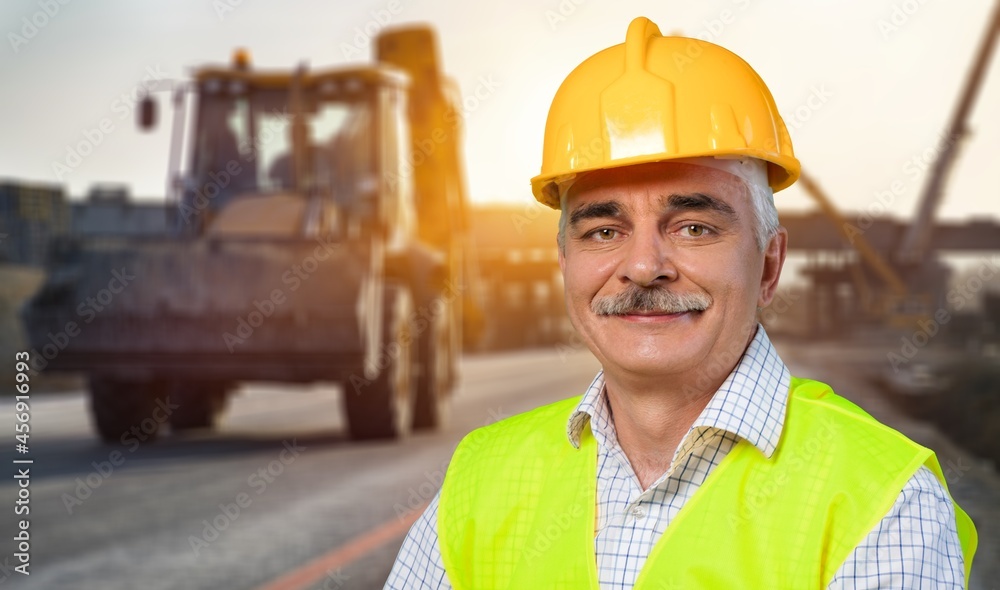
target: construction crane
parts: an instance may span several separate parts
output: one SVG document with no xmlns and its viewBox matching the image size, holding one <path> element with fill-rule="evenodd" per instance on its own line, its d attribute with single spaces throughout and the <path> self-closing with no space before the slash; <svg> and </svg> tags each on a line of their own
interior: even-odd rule
<svg viewBox="0 0 1000 590">
<path fill-rule="evenodd" d="M 820 209 L 835 225 L 837 230 L 858 254 L 860 258 L 882 283 L 881 288 L 874 289 L 870 286 L 864 270 L 859 264 L 850 264 L 849 270 L 863 310 L 867 316 L 882 319 L 892 326 L 901 327 L 913 326 L 915 322 L 929 316 L 935 296 L 933 288 L 942 289 L 942 284 L 932 285 L 925 277 L 936 272 L 934 256 L 929 256 L 930 241 L 933 232 L 935 215 L 943 196 L 947 178 L 957 158 L 961 141 L 968 135 L 968 119 L 982 84 L 1000 32 L 1000 1 L 995 6 L 983 39 L 976 54 L 974 65 L 966 81 L 956 109 L 949 124 L 943 149 L 936 160 L 922 192 L 914 220 L 903 237 L 892 259 L 887 260 L 861 233 L 849 231 L 850 224 L 844 219 L 831 200 L 814 179 L 803 171 L 800 184 L 817 203 Z"/>
<path fill-rule="evenodd" d="M 935 163 L 919 200 L 919 207 L 914 219 L 896 252 L 899 261 L 905 264 L 918 264 L 922 262 L 927 253 L 933 229 L 933 223 L 936 212 L 943 198 L 945 185 L 958 155 L 961 142 L 967 137 L 969 131 L 967 122 L 983 81 L 1000 32 L 1000 1 L 995 7 L 979 49 L 973 68 L 968 77 L 959 102 L 950 122 L 945 137 L 944 146 Z"/>
</svg>

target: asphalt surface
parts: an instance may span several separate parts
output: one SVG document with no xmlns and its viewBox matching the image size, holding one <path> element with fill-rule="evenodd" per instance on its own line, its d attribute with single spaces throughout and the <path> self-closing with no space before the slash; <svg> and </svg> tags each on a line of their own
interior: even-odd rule
<svg viewBox="0 0 1000 590">
<path fill-rule="evenodd" d="M 587 351 L 547 350 L 467 357 L 449 426 L 440 433 L 416 435 L 402 443 L 352 443 L 345 438 L 339 391 L 336 387 L 283 388 L 258 386 L 245 389 L 234 398 L 218 432 L 113 446 L 101 444 L 92 433 L 83 392 L 32 396 L 30 453 L 21 457 L 6 449 L 4 461 L 30 456 L 30 577 L 0 567 L 0 588 L 77 589 L 284 589 L 381 588 L 409 523 L 436 491 L 454 446 L 467 431 L 539 405 L 581 393 L 599 367 Z M 794 373 L 824 379 L 879 417 L 938 450 L 940 459 L 966 466 L 950 483 L 954 495 L 978 523 L 982 537 L 972 589 L 994 588 L 999 576 L 1000 539 L 986 525 L 1000 521 L 1000 481 L 993 467 L 974 460 L 925 425 L 906 420 L 881 400 L 876 390 L 844 370 L 834 352 L 778 345 Z M 10 568 L 18 564 L 14 554 L 16 479 L 0 482 L 2 553 Z M 13 404 L 6 392 L 0 402 L 0 415 L 13 416 Z"/>
<path fill-rule="evenodd" d="M 341 547 L 355 550 L 348 563 L 322 570 L 316 582 L 285 584 L 284 588 L 382 588 L 408 523 L 436 492 L 448 460 L 461 437 L 476 427 L 583 391 L 599 367 L 587 352 L 566 354 L 553 350 L 473 357 L 462 364 L 463 381 L 453 406 L 450 424 L 442 433 L 414 435 L 403 443 L 354 443 L 347 441 L 338 388 L 251 387 L 235 396 L 218 432 L 188 436 L 162 436 L 159 441 L 113 446 L 101 444 L 92 431 L 83 393 L 32 396 L 30 454 L 14 457 L 11 449 L 3 453 L 8 466 L 13 458 L 30 457 L 30 576 L 0 570 L 0 588 L 133 590 L 138 589 L 258 589 Z M 14 567 L 17 484 L 9 477 L 0 486 L 2 553 Z M 387 527 L 401 530 L 380 545 L 365 539 L 373 530 Z M 11 396 L 4 395 L 0 410 L 13 435 Z"/>
</svg>

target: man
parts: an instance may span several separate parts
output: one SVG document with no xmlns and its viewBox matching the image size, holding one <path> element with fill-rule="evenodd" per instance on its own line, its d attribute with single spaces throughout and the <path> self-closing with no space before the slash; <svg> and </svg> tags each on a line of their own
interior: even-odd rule
<svg viewBox="0 0 1000 590">
<path fill-rule="evenodd" d="M 800 167 L 771 95 L 757 74 L 735 55 L 710 43 L 661 35 L 654 24 L 641 17 L 630 24 L 625 43 L 593 55 L 570 74 L 557 92 L 547 121 L 542 173 L 531 181 L 536 199 L 562 210 L 558 240 L 569 318 L 603 368 L 585 395 L 526 413 L 470 433 L 457 448 L 440 492 L 406 537 L 386 588 L 520 588 L 961 588 L 966 586 L 977 539 L 971 520 L 951 499 L 935 455 L 878 422 L 821 383 L 791 377 L 755 317 L 773 298 L 785 256 L 787 233 L 779 226 L 771 195 L 796 181 Z"/>
</svg>

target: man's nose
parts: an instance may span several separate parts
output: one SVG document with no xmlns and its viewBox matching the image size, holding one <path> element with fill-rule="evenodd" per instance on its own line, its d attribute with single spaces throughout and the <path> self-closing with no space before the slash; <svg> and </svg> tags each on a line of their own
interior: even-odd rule
<svg viewBox="0 0 1000 590">
<path fill-rule="evenodd" d="M 635 229 L 627 244 L 619 270 L 619 279 L 630 281 L 642 287 L 651 287 L 658 283 L 669 282 L 677 279 L 677 271 L 671 258 L 671 248 L 669 242 L 661 233 L 658 228 L 651 229 Z"/>
</svg>

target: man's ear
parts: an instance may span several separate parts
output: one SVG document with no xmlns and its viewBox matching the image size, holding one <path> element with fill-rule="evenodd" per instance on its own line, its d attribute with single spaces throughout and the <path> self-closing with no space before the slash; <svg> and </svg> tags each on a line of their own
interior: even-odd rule
<svg viewBox="0 0 1000 590">
<path fill-rule="evenodd" d="M 788 234 L 785 228 L 779 226 L 777 232 L 770 239 L 764 252 L 764 262 L 757 307 L 766 307 L 773 300 L 786 256 Z"/>
</svg>

